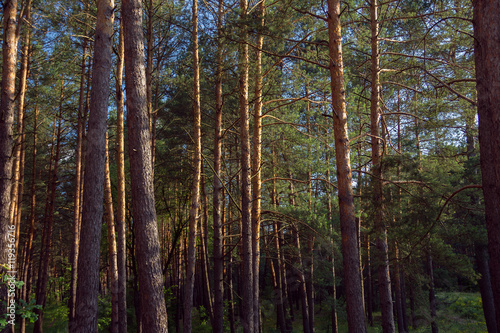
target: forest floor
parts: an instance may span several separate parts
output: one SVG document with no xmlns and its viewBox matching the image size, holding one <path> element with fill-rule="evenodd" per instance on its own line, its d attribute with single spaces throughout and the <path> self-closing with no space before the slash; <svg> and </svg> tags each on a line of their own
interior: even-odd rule
<svg viewBox="0 0 500 333">
<path fill-rule="evenodd" d="M 487 333 L 487 330 L 483 313 L 482 305 L 482 301 L 479 293 L 453 292 L 438 292 L 436 296 L 437 304 L 437 318 L 439 331 L 447 333 Z M 321 310 L 316 306 L 315 329 L 315 333 L 327 333 L 331 332 L 331 326 L 330 310 L 325 307 Z M 418 327 L 414 329 L 410 326 L 410 332 L 421 333 L 431 332 L 430 319 L 427 308 L 423 306 L 420 311 L 416 311 L 415 319 Z M 275 316 L 263 320 L 263 333 L 277 333 L 276 326 Z M 374 327 L 368 326 L 368 333 L 382 333 L 380 312 L 374 312 Z M 338 316 L 338 323 L 339 327 L 338 332 L 342 333 L 348 332 L 347 325 L 347 321 L 343 311 L 339 311 Z M 297 310 L 292 332 L 297 333 L 303 332 L 302 325 L 302 321 L 299 310 Z M 407 308 L 409 313 L 410 309 L 408 304 Z"/>
<path fill-rule="evenodd" d="M 469 332 L 482 333 L 487 331 L 483 314 L 480 293 L 448 292 L 441 292 L 436 295 L 438 308 L 437 317 L 440 332 L 453 333 L 464 333 Z M 51 304 L 46 308 L 44 319 L 44 333 L 67 333 L 67 318 L 68 308 L 61 304 Z M 315 329 L 316 333 L 326 333 L 331 332 L 331 320 L 329 315 L 330 311 L 326 306 L 320 307 L 316 307 Z M 272 312 L 272 305 L 263 304 L 263 333 L 277 333 L 275 316 Z M 423 310 L 420 314 L 417 310 L 416 320 L 419 327 L 415 329 L 410 328 L 410 332 L 421 333 L 431 332 L 430 325 L 430 318 Z M 110 313 L 106 303 L 100 303 L 100 311 L 102 315 L 99 321 L 99 332 L 109 332 L 107 325 Z M 194 318 L 193 333 L 212 332 L 208 321 L 200 320 L 199 314 L 195 312 Z M 368 333 L 377 333 L 382 332 L 380 325 L 380 313 L 374 313 L 374 327 L 368 327 Z M 339 333 L 347 332 L 347 325 L 345 315 L 340 310 L 338 319 Z M 302 320 L 299 311 L 295 311 L 295 316 L 293 332 L 302 333 Z M 34 324 L 28 324 L 25 332 L 32 332 Z M 134 312 L 131 308 L 130 314 Z M 134 331 L 132 326 L 130 332 Z M 16 325 L 17 330 L 20 325 Z"/>
</svg>

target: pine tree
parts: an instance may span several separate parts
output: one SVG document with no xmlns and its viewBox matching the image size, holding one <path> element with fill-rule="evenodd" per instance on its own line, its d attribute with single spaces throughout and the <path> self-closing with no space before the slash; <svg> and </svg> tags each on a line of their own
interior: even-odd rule
<svg viewBox="0 0 500 333">
<path fill-rule="evenodd" d="M 127 94 L 127 121 L 129 137 L 129 150 L 133 215 L 138 275 L 140 291 L 141 317 L 142 331 L 156 333 L 168 331 L 167 315 L 163 293 L 163 278 L 160 260 L 160 248 L 158 234 L 153 184 L 152 161 L 150 145 L 151 140 L 147 107 L 143 36 L 142 31 L 142 10 L 140 0 L 128 0 L 122 2 L 122 13 L 125 51 L 125 82 Z"/>
<path fill-rule="evenodd" d="M 110 77 L 112 62 L 112 40 L 114 16 L 114 2 L 109 0 L 100 0 L 97 4 L 97 17 L 92 76 L 92 85 L 90 99 L 90 109 L 88 126 L 82 208 L 81 233 L 78 261 L 78 275 L 74 322 L 70 322 L 70 331 L 75 332 L 97 332 L 100 250 L 101 228 L 102 222 L 105 179 L 106 138 L 107 126 L 107 113 L 109 98 Z"/>
</svg>

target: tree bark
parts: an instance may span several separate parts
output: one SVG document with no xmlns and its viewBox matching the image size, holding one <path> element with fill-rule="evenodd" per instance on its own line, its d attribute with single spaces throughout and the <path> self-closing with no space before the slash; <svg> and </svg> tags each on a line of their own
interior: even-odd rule
<svg viewBox="0 0 500 333">
<path fill-rule="evenodd" d="M 314 235 L 306 235 L 307 239 L 307 253 L 305 257 L 305 285 L 307 300 L 307 307 L 309 330 L 312 333 L 314 332 L 314 286 L 313 282 L 314 274 L 313 267 L 314 269 Z M 311 169 L 310 163 L 308 163 L 307 180 L 308 204 L 309 212 L 313 213 L 312 200 L 312 192 Z M 308 134 L 310 134 L 310 103 L 307 101 L 306 116 L 306 129 Z M 310 157 L 311 151 L 308 145 L 307 151 L 308 157 Z M 306 95 L 309 95 L 308 87 L 306 84 Z"/>
<path fill-rule="evenodd" d="M 133 214 L 139 281 L 141 292 L 141 305 L 142 327 L 145 332 L 157 333 L 168 331 L 167 315 L 163 291 L 163 277 L 161 267 L 160 245 L 158 235 L 154 195 L 152 161 L 150 145 L 151 140 L 150 136 L 147 106 L 142 23 L 142 9 L 140 0 L 124 0 L 122 4 L 123 26 L 125 46 L 125 80 L 127 92 L 127 103 L 129 139 L 129 150 Z"/>
<path fill-rule="evenodd" d="M 21 66 L 19 76 L 19 84 L 17 112 L 17 137 L 14 149 L 14 159 L 12 193 L 11 196 L 12 200 L 11 207 L 11 220 L 15 227 L 16 232 L 15 235 L 15 253 L 19 253 L 20 225 L 21 219 L 23 190 L 24 176 L 24 163 L 25 131 L 24 133 L 25 124 L 24 120 L 27 80 L 29 68 L 30 48 L 30 29 L 28 24 L 25 30 L 21 55 Z M 24 10 L 25 19 L 29 22 L 31 18 L 31 1 L 27 0 Z"/>
<path fill-rule="evenodd" d="M 374 222 L 377 233 L 377 237 L 376 241 L 378 261 L 378 283 L 380 298 L 383 333 L 391 333 L 395 332 L 395 327 L 390 278 L 388 256 L 387 231 L 383 209 L 382 169 L 381 162 L 382 158 L 380 145 L 382 140 L 380 130 L 380 118 L 381 118 L 379 105 L 380 91 L 379 64 L 380 60 L 378 42 L 379 33 L 378 14 L 378 7 L 377 0 L 371 0 L 370 8 L 371 28 L 371 115 L 371 147 L 373 170 L 374 177 L 373 182 L 373 204 L 375 211 Z"/>
<path fill-rule="evenodd" d="M 262 69 L 262 54 L 261 50 L 263 46 L 264 37 L 260 30 L 264 28 L 265 0 L 261 0 L 258 7 L 259 25 L 257 35 L 255 67 L 254 113 L 253 144 L 252 169 L 252 211 L 251 215 L 252 233 L 253 293 L 254 329 L 256 333 L 261 331 L 259 298 L 260 290 L 259 284 L 260 244 L 261 205 L 261 166 L 262 144 L 262 90 L 263 86 Z"/>
<path fill-rule="evenodd" d="M 365 285 L 366 295 L 366 311 L 368 323 L 372 328 L 374 326 L 373 319 L 373 303 L 374 305 L 373 296 L 372 270 L 371 257 L 371 242 L 370 235 L 366 235 L 366 281 Z"/>
<path fill-rule="evenodd" d="M 285 320 L 284 301 L 282 291 L 282 287 L 280 269 L 280 258 L 279 254 L 280 250 L 279 241 L 279 231 L 277 226 L 277 222 L 273 219 L 273 229 L 274 233 L 273 237 L 276 254 L 276 259 L 270 259 L 273 287 L 275 295 L 275 305 L 277 316 L 277 325 L 281 332 L 283 333 L 287 332 L 287 325 Z M 274 203 L 274 196 L 272 199 Z"/>
<path fill-rule="evenodd" d="M 117 255 L 117 251 L 114 216 L 110 174 L 108 144 L 108 139 L 106 135 L 106 150 L 105 154 L 106 158 L 105 171 L 105 182 L 104 195 L 106 210 L 107 232 L 108 248 L 109 264 L 108 271 L 111 299 L 111 306 L 112 310 L 111 314 L 110 333 L 118 333 L 119 320 L 118 299 L 118 278 Z"/>
<path fill-rule="evenodd" d="M 105 172 L 107 117 L 109 98 L 110 75 L 112 63 L 112 40 L 114 16 L 114 0 L 98 0 L 97 5 L 97 17 L 92 75 L 92 85 L 90 97 L 90 110 L 88 126 L 82 208 L 81 239 L 79 250 L 78 265 L 77 292 L 74 322 L 70 322 L 70 332 L 97 332 L 98 295 L 99 287 L 100 242 L 101 238 L 105 176 Z"/>
<path fill-rule="evenodd" d="M 193 0 L 192 7 L 192 18 L 193 30 L 192 34 L 193 44 L 193 73 L 194 71 L 193 100 L 193 127 L 194 131 L 193 135 L 194 145 L 193 168 L 192 195 L 192 202 L 190 212 L 189 232 L 188 241 L 188 249 L 185 289 L 184 301 L 184 313 L 183 332 L 188 333 L 192 332 L 192 321 L 193 293 L 195 278 L 196 250 L 197 227 L 200 216 L 200 191 L 201 169 L 201 120 L 200 97 L 200 81 L 198 47 L 198 0 Z"/>
<path fill-rule="evenodd" d="M 36 281 L 35 298 L 38 305 L 40 299 L 41 301 L 40 290 L 43 277 L 43 260 L 45 248 L 48 226 L 48 219 L 50 203 L 51 193 L 51 181 L 53 173 L 53 165 L 56 142 L 57 120 L 56 116 L 54 120 L 53 129 L 49 161 L 48 178 L 47 182 L 46 189 L 44 216 L 41 233 L 40 250 L 37 279 Z M 35 313 L 39 314 L 40 310 L 35 309 Z M 34 331 L 38 329 L 35 326 L 39 324 L 35 324 Z"/>
<path fill-rule="evenodd" d="M 487 1 L 473 0 L 474 9 L 473 22 L 477 91 L 478 101 L 480 157 L 483 184 L 482 185 L 485 203 L 486 222 L 488 234 L 488 247 L 490 259 L 490 271 L 495 304 L 496 318 L 500 318 L 500 138 L 498 134 L 500 130 L 500 96 L 497 92 L 500 88 L 500 46 L 500 23 L 498 19 L 500 15 L 500 0 Z M 497 330 L 500 331 L 500 320 L 497 320 Z"/>
<path fill-rule="evenodd" d="M 76 293 L 77 272 L 80 237 L 81 219 L 80 210 L 81 212 L 81 205 L 82 179 L 83 171 L 82 167 L 83 161 L 83 139 L 85 128 L 85 117 L 84 113 L 85 105 L 85 90 L 86 68 L 87 46 L 87 38 L 83 39 L 81 70 L 80 79 L 80 86 L 77 121 L 77 137 L 75 153 L 75 160 L 76 164 L 75 173 L 74 210 L 73 217 L 73 242 L 71 252 L 71 275 L 70 286 L 69 309 L 69 322 L 73 322 L 75 315 Z"/>
<path fill-rule="evenodd" d="M 30 224 L 25 252 L 24 276 L 26 284 L 24 288 L 24 299 L 28 302 L 31 295 L 32 284 L 33 256 L 33 241 L 35 234 L 35 216 L 36 194 L 36 165 L 37 143 L 37 128 L 38 124 L 37 122 L 38 112 L 37 107 L 35 104 L 34 113 L 33 140 L 32 163 L 32 178 L 30 194 Z M 26 322 L 25 318 L 22 318 L 20 328 L 20 333 L 25 333 L 26 326 Z"/>
<path fill-rule="evenodd" d="M 314 321 L 315 313 L 315 307 L 314 305 L 315 301 L 314 278 L 314 258 L 313 254 L 314 248 L 314 237 L 310 235 L 307 241 L 307 253 L 306 268 L 306 288 L 308 309 L 309 321 L 309 328 L 310 332 L 315 332 L 315 319 Z"/>
<path fill-rule="evenodd" d="M 60 152 L 60 147 L 62 128 L 62 110 L 64 87 L 64 82 L 61 82 L 61 90 L 60 95 L 59 110 L 54 123 L 54 132 L 57 124 L 57 133 L 55 137 L 56 146 L 55 147 L 55 154 L 53 155 L 51 150 L 51 158 L 53 157 L 54 162 L 53 167 L 49 168 L 51 171 L 49 178 L 49 185 L 48 185 L 46 210 L 44 218 L 44 229 L 42 233 L 42 243 L 39 264 L 39 270 L 37 284 L 36 303 L 41 305 L 43 309 L 46 303 L 47 295 L 47 285 L 49 274 L 49 265 L 51 249 L 54 218 L 55 200 L 58 175 L 58 168 Z M 34 333 L 43 333 L 43 311 L 36 311 L 39 317 L 35 324 Z"/>
<path fill-rule="evenodd" d="M 482 305 L 486 324 L 488 333 L 497 333 L 497 319 L 495 316 L 495 308 L 493 296 L 491 289 L 491 281 L 489 265 L 489 261 L 487 247 L 483 245 L 475 244 L 475 255 L 478 272 L 482 275 L 478 281 L 479 286 L 482 300 Z"/>
<path fill-rule="evenodd" d="M 213 197 L 213 220 L 214 236 L 213 240 L 214 272 L 214 319 L 212 327 L 214 333 L 223 333 L 224 290 L 223 277 L 224 265 L 224 252 L 223 229 L 221 213 L 222 206 L 221 197 L 222 190 L 221 171 L 222 143 L 222 109 L 223 105 L 222 86 L 223 83 L 222 68 L 223 55 L 222 32 L 224 13 L 223 0 L 219 0 L 217 25 L 218 33 L 217 43 L 216 88 L 215 90 L 216 106 L 214 144 L 214 174 Z"/>
<path fill-rule="evenodd" d="M 19 162 L 19 172 L 14 172 L 14 176 L 19 175 L 18 179 L 13 181 L 17 188 L 17 195 L 12 198 L 17 200 L 16 209 L 15 217 L 16 233 L 16 253 L 19 253 L 20 226 L 21 222 L 22 204 L 23 193 L 24 175 L 25 149 L 25 124 L 24 119 L 26 90 L 30 58 L 30 35 L 31 31 L 29 23 L 24 30 L 23 43 L 21 57 L 21 65 L 19 82 L 18 105 L 18 122 L 17 126 L 18 138 L 16 145 L 19 146 L 19 154 L 16 149 L 16 158 Z M 23 268 L 21 269 L 22 273 L 21 277 L 25 282 L 27 270 L 26 266 L 30 264 L 28 252 L 26 252 L 27 248 L 24 248 L 24 255 L 25 259 Z M 25 18 L 27 22 L 31 22 L 31 0 L 27 0 L 25 14 Z M 20 298 L 26 301 L 26 285 L 24 285 L 21 290 Z M 25 331 L 25 318 L 21 318 L 21 331 Z"/>
<path fill-rule="evenodd" d="M 212 290 L 210 282 L 210 276 L 208 244 L 209 240 L 208 227 L 208 222 L 209 210 L 206 190 L 205 181 L 205 177 L 202 172 L 201 179 L 201 203 L 203 207 L 203 218 L 199 219 L 200 223 L 200 229 L 201 233 L 200 238 L 201 242 L 200 246 L 201 248 L 201 257 L 200 257 L 202 269 L 201 269 L 203 285 L 203 303 L 208 314 L 210 319 L 211 324 L 213 321 L 213 303 Z M 200 169 L 202 170 L 204 169 L 203 162 Z"/>
<path fill-rule="evenodd" d="M 235 310 L 234 305 L 233 282 L 233 255 L 231 251 L 228 257 L 228 262 L 226 266 L 227 268 L 227 286 L 228 284 L 227 292 L 227 300 L 229 304 L 228 315 L 230 326 L 230 332 L 235 333 L 236 329 L 235 328 Z M 230 223 L 225 229 L 226 229 L 227 236 L 231 235 L 233 227 Z M 232 210 L 228 208 L 228 221 L 232 221 Z M 231 186 L 230 184 L 228 192 L 232 191 L 231 190 Z M 232 241 L 227 245 L 232 246 Z M 229 167 L 230 175 L 231 173 L 231 167 Z M 230 151 L 230 159 L 231 157 L 231 149 Z"/>
<path fill-rule="evenodd" d="M 340 0 L 328 0 L 328 27 L 331 83 L 333 116 L 338 185 L 343 258 L 347 312 L 349 332 L 356 333 L 366 333 L 366 327 L 363 306 L 358 245 L 354 207 L 350 161 L 350 151 L 348 134 L 343 70 L 340 15 Z"/>
<path fill-rule="evenodd" d="M 330 234 L 331 239 L 330 242 L 332 249 L 331 257 L 332 269 L 332 287 L 330 293 L 331 298 L 332 296 L 331 313 L 332 333 L 338 333 L 337 306 L 336 282 L 335 263 L 335 247 L 334 236 L 333 219 L 333 215 L 331 193 L 331 187 L 328 182 L 326 186 L 327 206 L 327 219 L 330 226 Z M 331 179 L 330 174 L 330 148 L 329 134 L 327 131 L 327 135 L 325 145 L 327 168 L 325 178 L 329 183 Z"/>
<path fill-rule="evenodd" d="M 15 84 L 17 51 L 18 37 L 16 33 L 17 21 L 17 0 L 6 0 L 3 5 L 3 21 L 4 25 L 2 51 L 3 52 L 2 77 L 0 96 L 0 228 L 2 235 L 6 235 L 11 223 L 9 214 L 10 210 L 11 200 L 12 171 L 13 135 Z M 0 237 L 0 265 L 9 265 L 9 270 L 15 271 L 15 262 L 8 261 L 8 243 L 10 239 L 6 237 Z M 7 288 L 3 284 L 0 287 L 0 301 L 8 302 Z M 7 270 L 0 268 L 1 274 Z"/>
<path fill-rule="evenodd" d="M 282 247 L 283 234 L 281 228 L 281 224 L 275 218 L 273 221 L 273 227 L 275 231 L 275 241 L 277 270 L 278 287 L 281 289 L 278 291 L 278 296 L 281 303 L 285 326 L 281 329 L 287 332 L 292 331 L 292 322 L 293 313 L 290 305 L 290 316 L 286 308 L 289 300 L 287 289 L 288 291 L 286 276 L 286 267 L 283 256 Z M 276 154 L 274 148 L 272 149 L 273 184 L 271 196 L 271 200 L 273 205 L 273 211 L 276 212 L 279 204 L 279 200 L 276 185 Z"/>
<path fill-rule="evenodd" d="M 116 221 L 117 239 L 117 254 L 118 276 L 118 285 L 119 329 L 119 333 L 127 333 L 127 278 L 126 261 L 127 257 L 126 250 L 126 203 L 125 180 L 125 163 L 124 140 L 124 110 L 123 85 L 124 47 L 123 22 L 121 19 L 120 24 L 118 54 L 116 76 L 116 100 L 117 110 L 116 145 L 117 192 L 117 217 Z"/>
<path fill-rule="evenodd" d="M 151 131 L 151 154 L 152 158 L 153 176 L 154 174 L 154 141 L 153 128 L 155 125 L 153 119 L 153 105 L 152 101 L 153 75 L 153 17 L 154 13 L 152 0 L 147 0 L 147 26 L 146 39 L 147 43 L 146 54 L 146 83 L 147 105 L 150 133 Z"/>
<path fill-rule="evenodd" d="M 254 303 L 253 276 L 252 232 L 251 209 L 251 172 L 250 149 L 249 126 L 248 87 L 249 58 L 248 51 L 248 34 L 246 25 L 248 6 L 248 0 L 240 0 L 240 4 L 242 27 L 240 32 L 241 38 L 239 46 L 239 99 L 240 121 L 240 138 L 241 160 L 241 196 L 242 252 L 242 269 L 241 273 L 242 307 L 242 323 L 244 333 L 255 333 Z"/>
</svg>

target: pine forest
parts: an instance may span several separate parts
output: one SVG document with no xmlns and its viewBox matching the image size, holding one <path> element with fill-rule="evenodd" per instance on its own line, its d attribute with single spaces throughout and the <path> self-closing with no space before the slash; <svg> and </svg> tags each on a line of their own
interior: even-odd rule
<svg viewBox="0 0 500 333">
<path fill-rule="evenodd" d="M 290 332 L 319 333 L 500 332 L 500 0 L 3 0 L 1 5 L 0 168 L 0 333 L 17 333 L 127 333 L 206 332 L 255 333 Z"/>
</svg>

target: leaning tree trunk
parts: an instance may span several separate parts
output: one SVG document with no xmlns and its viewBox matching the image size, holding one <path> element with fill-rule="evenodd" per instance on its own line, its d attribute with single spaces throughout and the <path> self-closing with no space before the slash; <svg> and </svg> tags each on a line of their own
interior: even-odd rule
<svg viewBox="0 0 500 333">
<path fill-rule="evenodd" d="M 328 25 L 330 66 L 334 131 L 337 172 L 342 244 L 347 313 L 349 332 L 356 333 L 366 333 L 366 328 L 363 305 L 359 257 L 359 253 L 354 206 L 350 160 L 350 152 L 347 122 L 342 53 L 340 13 L 340 0 L 328 0 Z"/>
<path fill-rule="evenodd" d="M 92 75 L 92 85 L 90 99 L 90 111 L 88 125 L 87 141 L 83 190 L 81 233 L 78 262 L 77 292 L 76 297 L 74 322 L 70 322 L 70 332 L 97 332 L 98 325 L 97 321 L 98 307 L 100 247 L 104 199 L 107 117 L 109 98 L 109 90 L 112 61 L 112 40 L 114 16 L 114 0 L 98 0 L 97 5 L 97 17 Z"/>
<path fill-rule="evenodd" d="M 141 305 L 142 328 L 144 332 L 152 333 L 167 332 L 168 328 L 166 307 L 163 292 L 163 278 L 156 216 L 152 170 L 151 142 L 147 106 L 142 21 L 142 8 L 140 0 L 124 0 L 122 4 L 122 11 L 125 48 L 125 81 L 127 92 L 127 103 L 129 139 L 129 148 L 133 217 L 133 226 L 136 239 L 136 248 Z"/>
</svg>

